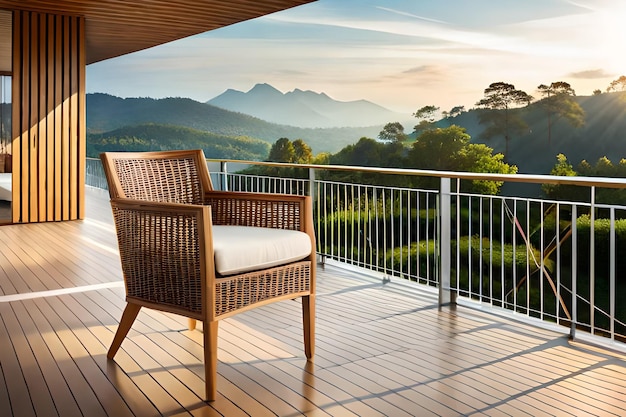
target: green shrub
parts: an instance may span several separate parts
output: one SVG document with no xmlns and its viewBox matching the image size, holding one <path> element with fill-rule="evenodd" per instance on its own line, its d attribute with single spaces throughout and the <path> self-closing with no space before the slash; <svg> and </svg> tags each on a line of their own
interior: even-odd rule
<svg viewBox="0 0 626 417">
<path fill-rule="evenodd" d="M 423 240 L 418 243 L 414 242 L 407 246 L 397 247 L 392 251 L 388 251 L 385 256 L 386 264 L 387 268 L 399 271 L 408 279 L 415 280 L 416 276 L 422 279 L 433 279 L 437 278 L 433 272 L 437 268 L 436 263 L 437 256 L 436 252 L 435 241 L 431 240 L 425 241 Z M 430 276 L 427 276 L 427 271 L 430 271 Z"/>
</svg>

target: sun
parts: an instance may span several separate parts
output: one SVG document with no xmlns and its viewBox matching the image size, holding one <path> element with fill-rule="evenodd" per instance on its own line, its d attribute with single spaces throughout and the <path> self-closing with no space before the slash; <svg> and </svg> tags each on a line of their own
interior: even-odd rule
<svg viewBox="0 0 626 417">
<path fill-rule="evenodd" d="M 626 5 L 621 2 L 615 4 L 599 12 L 597 22 L 594 29 L 598 32 L 595 37 L 598 44 L 598 49 L 603 52 L 606 66 L 605 70 L 619 75 L 626 74 L 626 53 L 624 50 L 624 44 L 626 37 Z"/>
</svg>

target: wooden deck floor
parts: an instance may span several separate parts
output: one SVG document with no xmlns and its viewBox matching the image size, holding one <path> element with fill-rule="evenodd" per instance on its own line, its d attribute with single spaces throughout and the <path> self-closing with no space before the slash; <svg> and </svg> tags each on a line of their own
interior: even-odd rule
<svg viewBox="0 0 626 417">
<path fill-rule="evenodd" d="M 218 400 L 209 404 L 203 402 L 202 338 L 200 331 L 186 331 L 186 319 L 143 309 L 114 362 L 105 357 L 123 308 L 123 290 L 115 239 L 105 194 L 89 193 L 88 219 L 71 223 L 0 226 L 0 416 L 154 416 L 158 415 L 239 416 L 427 416 L 488 415 L 492 416 L 597 415 L 626 415 L 626 357 L 614 352 L 567 340 L 566 336 L 467 308 L 438 310 L 435 297 L 403 283 L 383 281 L 334 267 L 320 268 L 318 277 L 317 348 L 314 366 L 306 363 L 303 352 L 299 302 L 283 302 L 257 309 L 220 322 Z"/>
</svg>

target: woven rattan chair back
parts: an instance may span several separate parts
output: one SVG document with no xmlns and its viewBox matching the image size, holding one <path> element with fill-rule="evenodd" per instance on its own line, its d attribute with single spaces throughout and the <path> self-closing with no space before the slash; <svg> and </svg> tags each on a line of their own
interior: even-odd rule
<svg viewBox="0 0 626 417">
<path fill-rule="evenodd" d="M 146 201 L 161 202 L 169 202 L 189 204 L 202 204 L 204 192 L 213 189 L 203 152 L 199 150 L 184 150 L 182 151 L 156 152 L 147 152 L 135 153 L 127 152 L 107 153 L 107 158 L 102 159 L 109 186 L 109 191 L 111 198 L 120 197 Z"/>
</svg>

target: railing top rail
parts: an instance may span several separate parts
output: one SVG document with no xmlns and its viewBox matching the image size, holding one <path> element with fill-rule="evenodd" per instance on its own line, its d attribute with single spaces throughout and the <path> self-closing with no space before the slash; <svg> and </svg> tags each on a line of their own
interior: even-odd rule
<svg viewBox="0 0 626 417">
<path fill-rule="evenodd" d="M 332 165 L 299 164 L 221 159 L 207 159 L 208 162 L 217 163 L 232 163 L 250 165 L 302 168 L 319 170 L 363 172 L 396 175 L 423 176 L 456 179 L 497 181 L 547 184 L 555 184 L 585 186 L 595 186 L 605 188 L 626 188 L 626 178 L 590 177 L 574 176 L 576 177 L 529 174 L 505 174 L 428 170 L 373 167 Z"/>
</svg>

